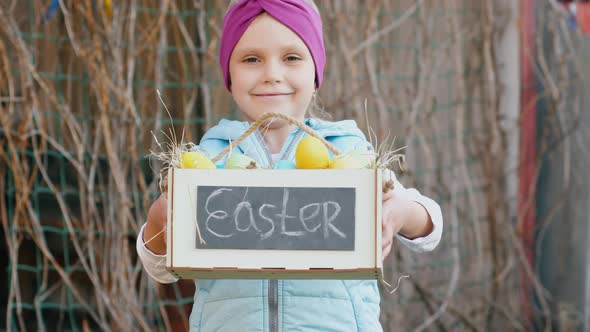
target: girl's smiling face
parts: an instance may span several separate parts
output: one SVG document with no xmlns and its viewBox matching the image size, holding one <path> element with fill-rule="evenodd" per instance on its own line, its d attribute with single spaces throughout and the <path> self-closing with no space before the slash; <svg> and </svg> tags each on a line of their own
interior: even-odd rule
<svg viewBox="0 0 590 332">
<path fill-rule="evenodd" d="M 299 120 L 303 120 L 315 89 L 315 68 L 313 59 L 305 43 L 290 29 L 264 12 L 252 22 L 236 45 L 231 56 L 229 67 L 232 95 L 242 113 L 248 121 L 255 121 L 268 112 L 275 112 L 289 115 Z M 274 127 L 284 122 L 275 119 L 270 127 Z"/>
</svg>

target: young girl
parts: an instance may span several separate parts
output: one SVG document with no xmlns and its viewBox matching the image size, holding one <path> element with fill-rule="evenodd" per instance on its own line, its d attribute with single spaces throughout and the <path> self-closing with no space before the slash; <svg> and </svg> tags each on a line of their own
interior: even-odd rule
<svg viewBox="0 0 590 332">
<path fill-rule="evenodd" d="M 372 148 L 354 121 L 329 122 L 305 117 L 317 89 L 322 85 L 325 60 L 321 16 L 312 0 L 241 0 L 232 2 L 224 20 L 220 51 L 220 62 L 227 89 L 231 92 L 245 122 L 223 120 L 204 135 L 198 147 L 213 157 L 234 141 L 255 121 L 268 112 L 280 112 L 302 121 L 344 153 L 353 149 Z M 381 331 L 379 308 L 380 297 L 376 280 L 199 280 L 190 319 L 190 331 Z M 405 189 L 391 172 L 395 188 L 383 196 L 383 258 L 389 254 L 394 236 L 413 251 L 430 251 L 436 247 L 442 235 L 442 216 L 438 204 L 413 189 Z M 247 153 L 263 167 L 270 167 L 279 160 L 293 160 L 297 142 L 306 135 L 303 131 L 283 120 L 272 119 L 264 125 L 264 133 L 257 131 L 235 147 L 232 153 Z M 164 232 L 166 225 L 166 197 L 162 196 L 151 205 L 146 223 L 138 234 L 137 249 L 145 269 L 152 278 L 161 283 L 170 283 L 178 280 L 165 270 L 166 245 Z"/>
</svg>

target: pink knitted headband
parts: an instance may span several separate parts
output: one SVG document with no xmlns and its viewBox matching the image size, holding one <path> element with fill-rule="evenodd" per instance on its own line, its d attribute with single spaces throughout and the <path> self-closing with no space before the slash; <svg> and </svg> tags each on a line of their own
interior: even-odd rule
<svg viewBox="0 0 590 332">
<path fill-rule="evenodd" d="M 316 87 L 320 88 L 323 78 L 323 71 L 326 59 L 323 37 L 321 17 L 318 12 L 303 0 L 241 0 L 228 11 L 224 18 L 220 49 L 220 62 L 226 87 L 231 91 L 229 73 L 229 60 L 234 49 L 243 34 L 255 18 L 262 13 L 265 12 L 295 32 L 307 46 L 315 63 L 316 77 Z"/>
</svg>

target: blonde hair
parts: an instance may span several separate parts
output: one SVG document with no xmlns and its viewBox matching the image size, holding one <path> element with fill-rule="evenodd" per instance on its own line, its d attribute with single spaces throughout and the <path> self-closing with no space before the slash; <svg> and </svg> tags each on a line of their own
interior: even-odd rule
<svg viewBox="0 0 590 332">
<path fill-rule="evenodd" d="M 331 114 L 326 111 L 325 110 L 322 102 L 318 94 L 318 93 L 317 89 L 314 93 L 308 106 L 307 112 L 311 118 L 321 119 L 326 120 L 331 120 L 332 118 Z"/>
<path fill-rule="evenodd" d="M 315 0 L 304 0 L 305 2 L 313 8 L 314 8 L 315 11 L 319 13 L 319 10 L 317 6 L 314 1 Z M 241 0 L 230 0 L 230 2 L 228 6 L 227 11 L 228 11 L 236 4 Z"/>
</svg>

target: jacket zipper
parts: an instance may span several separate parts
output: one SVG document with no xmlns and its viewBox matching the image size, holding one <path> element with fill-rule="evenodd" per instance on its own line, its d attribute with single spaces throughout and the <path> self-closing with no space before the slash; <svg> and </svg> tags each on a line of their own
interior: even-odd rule
<svg viewBox="0 0 590 332">
<path fill-rule="evenodd" d="M 269 166 L 273 169 L 275 164 L 272 159 L 271 154 L 262 135 L 258 129 L 255 135 L 263 149 L 267 158 Z M 290 154 L 296 142 L 303 133 L 302 129 L 297 128 L 297 131 L 294 136 L 289 143 L 288 147 L 283 154 L 280 159 L 282 160 L 286 160 Z"/>
<path fill-rule="evenodd" d="M 290 154 L 293 147 L 303 133 L 302 129 L 301 131 L 298 127 L 297 132 L 293 138 L 290 142 L 285 152 L 281 157 L 282 160 L 286 160 Z"/>
<path fill-rule="evenodd" d="M 279 332 L 278 301 L 278 280 L 270 279 L 268 285 L 268 293 L 269 315 L 269 332 Z M 274 163 L 272 159 L 271 154 L 265 141 L 258 129 L 255 134 L 259 141 L 259 143 L 263 148 L 269 164 L 271 168 L 274 168 Z M 294 145 L 303 132 L 302 130 L 298 128 L 298 131 L 290 142 L 287 148 L 281 157 L 281 160 L 285 160 L 289 156 Z"/>
<path fill-rule="evenodd" d="M 268 288 L 269 297 L 268 301 L 269 305 L 269 332 L 279 332 L 278 325 L 278 284 L 278 280 L 271 279 L 269 282 L 269 290 Z"/>
</svg>

